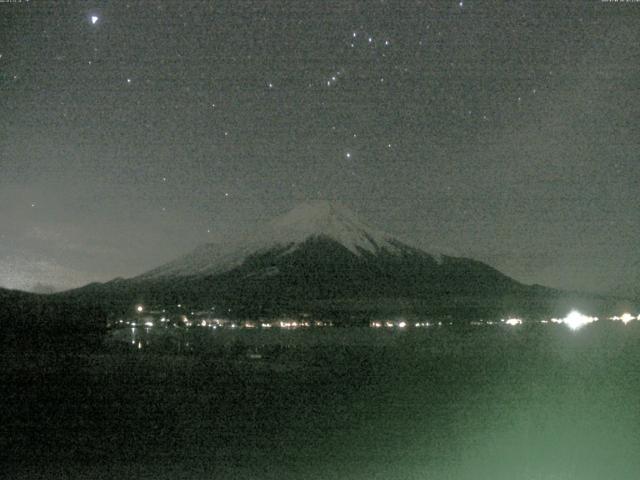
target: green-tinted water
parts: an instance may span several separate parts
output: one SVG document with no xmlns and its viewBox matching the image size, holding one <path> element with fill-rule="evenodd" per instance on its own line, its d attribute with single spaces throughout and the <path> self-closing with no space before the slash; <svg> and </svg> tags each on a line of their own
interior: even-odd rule
<svg viewBox="0 0 640 480">
<path fill-rule="evenodd" d="M 190 340 L 199 348 L 191 354 L 162 354 L 149 349 L 79 356 L 4 356 L 1 376 L 10 393 L 2 397 L 2 450 L 7 478 L 203 478 L 486 479 L 637 479 L 640 475 L 640 377 L 640 325 L 595 324 L 573 333 L 563 326 L 477 328 L 463 331 L 449 328 L 389 332 L 366 329 L 342 329 L 269 332 L 237 332 Z M 251 352 L 260 352 L 262 358 L 248 358 Z"/>
</svg>

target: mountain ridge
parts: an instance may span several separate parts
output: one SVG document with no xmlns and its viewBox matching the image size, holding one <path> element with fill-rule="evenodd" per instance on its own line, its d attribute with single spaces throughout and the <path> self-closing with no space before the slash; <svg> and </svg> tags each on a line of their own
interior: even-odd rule
<svg viewBox="0 0 640 480">
<path fill-rule="evenodd" d="M 255 234 L 236 249 L 222 250 L 211 244 L 206 244 L 179 258 L 136 277 L 88 286 L 59 294 L 70 302 L 99 304 L 108 311 L 126 315 L 137 304 L 154 305 L 161 308 L 175 309 L 177 305 L 188 305 L 190 309 L 222 312 L 226 315 L 248 318 L 270 317 L 307 312 L 317 316 L 410 314 L 478 318 L 502 318 L 515 315 L 542 317 L 563 316 L 572 308 L 582 308 L 590 312 L 604 312 L 612 300 L 595 296 L 582 295 L 539 286 L 522 284 L 491 266 L 474 259 L 423 250 L 380 230 L 370 227 L 349 210 L 332 202 L 314 202 L 300 205 L 258 228 Z"/>
<path fill-rule="evenodd" d="M 336 242 L 358 256 L 365 252 L 374 253 L 384 250 L 397 254 L 412 249 L 428 254 L 438 261 L 443 257 L 441 251 L 427 252 L 379 229 L 371 227 L 362 221 L 351 211 L 338 202 L 316 201 L 301 204 L 284 214 L 264 224 L 247 240 L 237 248 L 227 251 L 214 244 L 205 244 L 198 247 L 193 251 L 175 260 L 133 278 L 140 280 L 159 278 L 167 276 L 209 275 L 222 273 L 240 265 L 245 258 L 255 252 L 265 252 L 277 248 L 286 247 L 282 254 L 290 252 L 310 238 L 326 238 Z"/>
</svg>

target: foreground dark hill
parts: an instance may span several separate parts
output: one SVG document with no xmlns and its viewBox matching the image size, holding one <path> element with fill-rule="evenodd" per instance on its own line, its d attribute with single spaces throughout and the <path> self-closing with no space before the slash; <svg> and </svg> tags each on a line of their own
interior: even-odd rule
<svg viewBox="0 0 640 480">
<path fill-rule="evenodd" d="M 12 347 L 27 349 L 32 347 L 48 349 L 56 349 L 62 346 L 66 349 L 73 348 L 74 339 L 78 339 L 77 345 L 82 347 L 100 343 L 100 337 L 106 330 L 108 314 L 105 304 L 97 299 L 81 298 L 71 295 L 44 295 L 4 289 L 0 289 L 0 343 L 3 348 Z"/>
<path fill-rule="evenodd" d="M 137 303 L 172 308 L 180 304 L 192 309 L 211 309 L 232 316 L 254 316 L 299 313 L 353 317 L 358 315 L 425 314 L 465 318 L 494 317 L 498 315 L 530 315 L 566 314 L 567 309 L 578 306 L 593 311 L 611 307 L 612 300 L 592 296 L 574 295 L 538 286 L 527 286 L 476 260 L 435 252 L 426 252 L 367 225 L 342 206 L 327 202 L 317 202 L 302 205 L 268 223 L 237 249 L 225 251 L 206 244 L 187 255 L 133 279 L 119 279 L 103 284 L 94 284 L 57 296 L 84 304 L 89 303 L 99 304 L 110 311 L 126 313 Z"/>
</svg>

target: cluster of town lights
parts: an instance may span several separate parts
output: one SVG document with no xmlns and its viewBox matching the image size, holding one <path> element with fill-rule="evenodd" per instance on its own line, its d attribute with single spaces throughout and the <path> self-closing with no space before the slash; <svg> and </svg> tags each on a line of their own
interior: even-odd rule
<svg viewBox="0 0 640 480">
<path fill-rule="evenodd" d="M 299 328 L 332 326 L 333 322 L 304 319 L 289 319 L 253 321 L 249 320 L 239 321 L 209 317 L 197 319 L 191 319 L 186 315 L 180 315 L 178 324 L 188 327 L 194 326 L 207 327 L 215 329 L 224 327 L 233 329 L 237 328 L 250 329 L 260 328 L 265 329 L 276 327 L 284 329 L 294 329 Z M 401 329 L 414 328 L 421 328 L 444 325 L 442 321 L 433 322 L 425 321 L 409 321 L 401 317 L 393 320 L 373 320 L 368 325 L 373 328 Z M 598 321 L 598 317 L 585 315 L 576 310 L 572 310 L 565 318 L 552 318 L 548 320 L 541 320 L 537 323 L 546 324 L 550 323 L 563 324 L 572 330 L 578 330 L 591 323 Z M 158 319 L 153 318 L 150 314 L 155 313 L 161 313 L 151 311 L 144 315 L 145 309 L 144 305 L 135 305 L 136 318 L 128 321 L 120 319 L 118 323 L 132 326 L 143 325 L 148 328 L 156 325 L 156 321 L 165 326 L 170 322 L 169 318 L 165 315 Z M 502 324 L 512 327 L 521 325 L 525 323 L 521 318 L 511 317 L 498 321 L 482 320 L 469 322 L 473 325 L 491 325 Z M 625 325 L 634 320 L 640 320 L 640 315 L 635 316 L 627 312 L 619 316 L 611 316 L 608 320 L 621 322 Z M 447 325 L 453 325 L 454 322 L 448 321 Z"/>
</svg>

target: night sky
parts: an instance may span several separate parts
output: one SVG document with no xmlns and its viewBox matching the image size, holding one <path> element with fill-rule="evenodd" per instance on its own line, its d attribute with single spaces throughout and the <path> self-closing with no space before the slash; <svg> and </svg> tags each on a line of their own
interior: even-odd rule
<svg viewBox="0 0 640 480">
<path fill-rule="evenodd" d="M 356 211 L 366 222 L 425 248 L 442 247 L 485 261 L 520 281 L 565 288 L 602 291 L 635 286 L 640 268 L 640 2 L 564 1 L 284 1 L 28 1 L 0 2 L 0 286 L 33 290 L 60 289 L 139 274 L 209 241 L 229 247 L 258 224 L 308 199 L 334 199 Z"/>
</svg>

